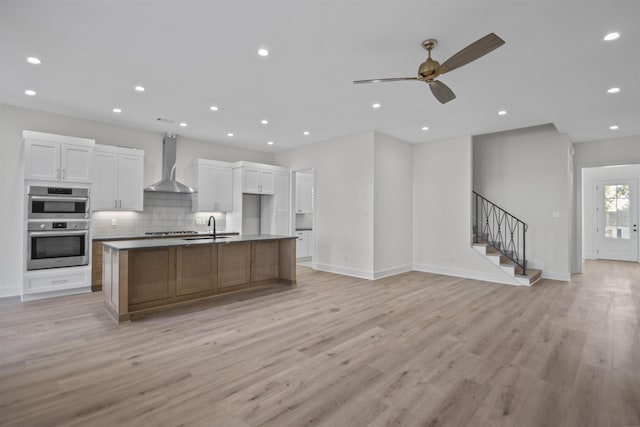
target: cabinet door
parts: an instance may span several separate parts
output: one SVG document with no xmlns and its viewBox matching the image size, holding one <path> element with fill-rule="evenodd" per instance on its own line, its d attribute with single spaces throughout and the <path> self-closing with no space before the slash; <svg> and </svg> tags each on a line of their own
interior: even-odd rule
<svg viewBox="0 0 640 427">
<path fill-rule="evenodd" d="M 244 168 L 243 173 L 243 192 L 248 193 L 259 193 L 260 172 L 256 169 L 252 169 Z"/>
<path fill-rule="evenodd" d="M 276 213 L 275 218 L 275 228 L 271 234 L 282 235 L 290 235 L 289 224 L 289 213 Z"/>
<path fill-rule="evenodd" d="M 260 171 L 260 185 L 259 189 L 261 194 L 274 194 L 275 186 L 275 173 L 270 171 Z"/>
<path fill-rule="evenodd" d="M 61 172 L 61 179 L 65 181 L 78 182 L 91 182 L 91 168 L 93 152 L 93 148 L 89 147 L 63 144 L 62 143 L 60 152 L 61 164 L 60 162 Z"/>
<path fill-rule="evenodd" d="M 52 180 L 58 180 L 60 176 L 60 145 L 57 143 L 41 141 L 27 141 L 25 148 L 25 179 Z"/>
<path fill-rule="evenodd" d="M 275 174 L 275 191 L 274 193 L 276 209 L 276 213 L 289 213 L 289 174 L 285 172 Z"/>
<path fill-rule="evenodd" d="M 199 165 L 196 173 L 197 175 L 197 181 L 196 185 L 197 189 L 197 194 L 195 200 L 197 200 L 195 211 L 206 212 L 210 212 L 214 211 L 214 202 L 216 190 L 216 167 L 205 165 Z"/>
<path fill-rule="evenodd" d="M 92 193 L 92 204 L 91 208 L 93 211 L 100 210 L 113 210 L 117 208 L 118 190 L 118 170 L 117 165 L 118 159 L 115 153 L 95 151 L 93 174 L 94 179 Z"/>
<path fill-rule="evenodd" d="M 222 212 L 229 212 L 233 211 L 233 169 L 231 168 L 219 167 L 217 173 L 217 196 L 216 194 L 217 211 Z"/>
<path fill-rule="evenodd" d="M 121 210 L 143 211 L 143 182 L 144 158 L 139 156 L 120 155 L 118 165 L 118 205 Z"/>
<path fill-rule="evenodd" d="M 296 258 L 304 258 L 309 256 L 309 243 L 307 233 L 303 232 L 297 232 L 296 253 Z"/>
</svg>

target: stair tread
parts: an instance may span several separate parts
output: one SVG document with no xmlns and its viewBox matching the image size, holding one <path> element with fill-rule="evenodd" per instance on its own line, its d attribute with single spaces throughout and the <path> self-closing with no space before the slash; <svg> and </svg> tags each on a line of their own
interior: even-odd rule
<svg viewBox="0 0 640 427">
<path fill-rule="evenodd" d="M 520 274 L 516 274 L 516 277 L 525 278 L 530 278 L 530 279 L 541 275 L 541 271 L 540 269 L 528 268 L 527 270 L 527 274 L 525 275 Z"/>
</svg>

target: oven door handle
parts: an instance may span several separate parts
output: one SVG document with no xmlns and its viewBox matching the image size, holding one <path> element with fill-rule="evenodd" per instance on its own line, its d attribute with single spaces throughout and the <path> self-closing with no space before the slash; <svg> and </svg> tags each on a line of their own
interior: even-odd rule
<svg viewBox="0 0 640 427">
<path fill-rule="evenodd" d="M 76 197 L 54 196 L 33 196 L 29 195 L 30 199 L 34 201 L 62 201 L 83 202 L 87 202 L 89 198 L 85 197 Z"/>
<path fill-rule="evenodd" d="M 29 231 L 28 234 L 33 237 L 47 237 L 64 235 L 67 236 L 80 236 L 88 234 L 88 230 L 77 230 L 72 231 L 63 230 L 59 231 Z"/>
</svg>

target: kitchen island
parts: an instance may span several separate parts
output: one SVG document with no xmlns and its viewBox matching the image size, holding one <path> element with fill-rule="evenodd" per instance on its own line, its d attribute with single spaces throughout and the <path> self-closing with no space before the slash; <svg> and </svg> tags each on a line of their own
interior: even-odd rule
<svg viewBox="0 0 640 427">
<path fill-rule="evenodd" d="M 109 241 L 103 243 L 102 291 L 105 308 L 116 322 L 128 321 L 135 315 L 164 307 L 267 284 L 279 284 L 296 285 L 296 238 L 289 236 L 259 235 L 239 236 L 178 238 L 172 239 Z"/>
</svg>

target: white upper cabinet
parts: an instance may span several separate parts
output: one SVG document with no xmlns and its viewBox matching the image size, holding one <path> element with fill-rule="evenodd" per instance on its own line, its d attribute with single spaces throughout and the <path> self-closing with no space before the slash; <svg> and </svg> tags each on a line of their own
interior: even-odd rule
<svg viewBox="0 0 640 427">
<path fill-rule="evenodd" d="M 300 174 L 296 174 L 296 213 L 302 213 L 307 214 L 312 213 L 313 203 L 313 192 L 312 194 L 313 181 L 311 176 L 304 175 Z"/>
<path fill-rule="evenodd" d="M 29 131 L 23 131 L 23 137 L 25 141 L 25 161 L 24 165 L 25 179 L 52 181 L 62 181 L 84 183 L 91 183 L 91 166 L 95 141 L 89 139 L 79 138 Z"/>
<path fill-rule="evenodd" d="M 258 168 L 260 167 L 243 167 L 243 193 L 262 194 L 274 194 L 275 188 L 275 174 L 273 170 Z"/>
<path fill-rule="evenodd" d="M 289 172 L 277 172 L 275 175 L 275 190 L 274 194 L 276 198 L 276 213 L 282 213 L 289 214 Z"/>
<path fill-rule="evenodd" d="M 231 164 L 224 162 L 202 159 L 197 159 L 192 162 L 186 175 L 190 181 L 190 185 L 195 188 L 197 192 L 192 195 L 192 212 L 231 212 L 233 209 L 233 169 Z"/>
<path fill-rule="evenodd" d="M 271 233 L 278 235 L 290 235 L 290 229 L 289 225 L 290 217 L 289 202 L 290 198 L 290 172 L 275 172 L 275 187 L 274 198 L 275 210 L 273 226 Z"/>
<path fill-rule="evenodd" d="M 144 202 L 144 187 L 143 183 L 144 169 L 144 151 L 140 150 L 104 145 L 96 145 L 94 156 L 94 179 L 92 197 L 92 211 L 111 210 L 142 211 Z"/>
</svg>

